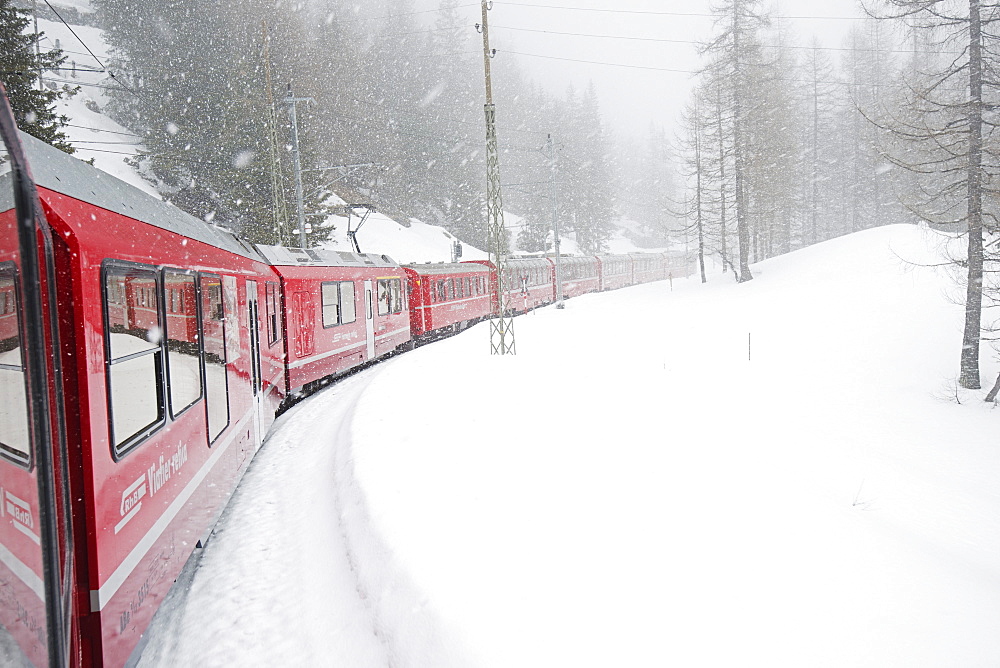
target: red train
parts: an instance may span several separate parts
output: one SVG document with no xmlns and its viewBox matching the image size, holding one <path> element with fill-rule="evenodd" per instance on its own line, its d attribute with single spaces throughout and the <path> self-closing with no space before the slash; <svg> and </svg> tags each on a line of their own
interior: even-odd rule
<svg viewBox="0 0 1000 668">
<path fill-rule="evenodd" d="M 386 256 L 250 245 L 226 230 L 210 226 L 18 131 L 2 95 L 0 125 L 5 147 L 0 157 L 0 665 L 119 666 L 137 659 L 153 614 L 195 548 L 205 540 L 283 403 L 364 363 L 488 317 L 499 302 L 495 269 L 488 262 L 400 266 Z M 676 257 L 633 255 L 561 259 L 567 296 L 687 273 Z M 551 257 L 514 259 L 507 266 L 505 307 L 518 313 L 555 301 L 555 262 Z"/>
</svg>

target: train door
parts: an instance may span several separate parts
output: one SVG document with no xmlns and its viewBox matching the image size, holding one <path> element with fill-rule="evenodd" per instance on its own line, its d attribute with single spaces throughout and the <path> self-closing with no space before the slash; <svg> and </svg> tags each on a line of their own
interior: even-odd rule
<svg viewBox="0 0 1000 668">
<path fill-rule="evenodd" d="M 374 297 L 372 281 L 366 280 L 364 283 L 366 330 L 367 352 L 367 359 L 373 359 L 375 356 L 375 333 L 374 312 L 373 297 Z"/>
<path fill-rule="evenodd" d="M 68 507 L 68 480 L 57 322 L 54 260 L 50 233 L 40 212 L 14 120 L 4 92 L 0 86 L 0 253 L 0 665 L 66 666 L 73 648 L 74 553 Z"/>
<path fill-rule="evenodd" d="M 247 294 L 250 352 L 251 379 L 253 398 L 253 418 L 255 430 L 255 448 L 259 448 L 263 441 L 262 426 L 262 414 L 264 406 L 260 350 L 260 327 L 257 282 L 247 280 Z"/>
</svg>

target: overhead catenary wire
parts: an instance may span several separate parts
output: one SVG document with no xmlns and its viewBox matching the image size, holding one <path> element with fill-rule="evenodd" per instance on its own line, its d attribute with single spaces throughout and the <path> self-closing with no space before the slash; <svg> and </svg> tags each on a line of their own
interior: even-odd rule
<svg viewBox="0 0 1000 668">
<path fill-rule="evenodd" d="M 587 12 L 619 14 L 629 15 L 706 17 L 713 18 L 719 16 L 719 13 L 669 11 L 655 10 L 633 10 L 577 7 L 502 1 L 498 0 L 497 4 L 501 6 L 548 9 Z M 817 16 L 795 15 L 773 15 L 773 18 L 782 19 L 809 20 L 868 20 L 868 16 Z"/>
<path fill-rule="evenodd" d="M 64 126 L 73 127 L 81 129 L 85 129 L 93 131 L 97 133 L 105 133 L 129 136 L 140 138 L 143 136 L 130 132 L 126 132 L 110 130 L 75 124 L 67 123 Z"/>
<path fill-rule="evenodd" d="M 519 32 L 525 32 L 600 39 L 606 39 L 660 43 L 672 43 L 699 46 L 703 45 L 705 41 L 646 37 L 569 32 L 508 26 L 494 26 L 495 29 Z M 805 50 L 811 50 L 816 49 L 826 51 L 877 53 L 886 53 L 903 54 L 924 53 L 924 51 L 913 49 L 879 49 L 799 45 L 759 44 L 761 48 L 781 48 Z M 953 54 L 957 52 L 934 51 L 935 54 Z"/>
<path fill-rule="evenodd" d="M 76 32 L 70 24 L 68 24 L 48 0 L 44 0 L 45 3 L 53 13 L 73 35 L 77 40 L 87 51 L 90 55 L 108 75 L 110 77 L 123 88 L 127 91 L 137 95 L 137 93 L 124 83 L 118 80 L 114 73 L 109 70 L 90 48 L 86 43 Z"/>
</svg>

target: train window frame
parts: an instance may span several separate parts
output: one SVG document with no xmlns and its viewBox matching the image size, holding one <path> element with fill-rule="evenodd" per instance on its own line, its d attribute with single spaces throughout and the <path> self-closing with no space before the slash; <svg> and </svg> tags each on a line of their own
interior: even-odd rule
<svg viewBox="0 0 1000 668">
<path fill-rule="evenodd" d="M 226 309 L 225 283 L 222 275 L 209 272 L 197 272 L 196 277 L 198 302 L 196 308 L 198 312 L 200 348 L 201 354 L 201 370 L 204 396 L 206 436 L 210 448 L 226 431 L 232 422 L 231 399 L 229 389 L 229 359 L 227 321 L 228 313 Z M 212 433 L 211 402 L 208 385 L 207 357 L 205 345 L 207 339 L 205 335 L 203 306 L 204 306 L 203 283 L 205 279 L 217 281 L 219 288 L 219 301 L 220 317 L 214 319 L 221 323 L 222 332 L 221 339 L 221 366 L 223 370 L 225 396 L 226 419 L 215 434 Z"/>
<path fill-rule="evenodd" d="M 390 312 L 393 314 L 401 313 L 404 309 L 404 301 L 402 285 L 402 278 L 393 278 L 388 281 L 390 281 Z"/>
<path fill-rule="evenodd" d="M 4 292 L 4 304 L 0 315 L 15 315 L 17 338 L 17 348 L 20 352 L 20 363 L 15 369 L 15 365 L 1 364 L 0 368 L 19 372 L 24 390 L 24 415 L 27 431 L 27 450 L 23 451 L 12 445 L 0 441 L 0 457 L 19 467 L 30 471 L 34 464 L 34 450 L 31 435 L 31 423 L 30 408 L 28 400 L 29 395 L 28 380 L 24 360 L 24 347 L 23 314 L 20 301 L 18 297 L 20 290 L 20 278 L 17 266 L 13 261 L 0 262 L 0 278 L 9 277 L 13 283 L 12 299 L 7 299 Z"/>
<path fill-rule="evenodd" d="M 203 370 L 203 329 L 201 319 L 201 310 L 198 306 L 200 297 L 200 282 L 196 272 L 172 267 L 166 267 L 162 270 L 161 285 L 161 290 L 164 297 L 162 301 L 163 307 L 163 339 L 166 352 L 165 358 L 165 369 L 166 397 L 169 415 L 171 420 L 175 420 L 184 413 L 204 399 L 205 395 L 205 380 Z M 190 277 L 193 284 L 195 326 L 198 338 L 197 347 L 199 393 L 192 401 L 175 412 L 173 404 L 173 373 L 171 367 L 171 352 L 169 348 L 170 335 L 169 314 L 166 310 L 167 304 L 167 274 Z M 176 300 L 182 307 L 178 314 L 187 315 L 183 309 L 184 300 L 182 292 Z"/>
<path fill-rule="evenodd" d="M 381 278 L 377 279 L 376 290 L 377 314 L 381 316 L 389 315 L 392 311 L 391 283 L 390 279 Z"/>
<path fill-rule="evenodd" d="M 119 461 L 136 449 L 167 424 L 168 409 L 166 404 L 165 365 L 164 306 L 162 296 L 162 273 L 151 265 L 114 259 L 105 259 L 102 263 L 100 273 L 101 302 L 104 350 L 105 382 L 109 443 L 114 461 Z M 158 345 L 150 350 L 116 358 L 112 358 L 111 333 L 108 307 L 109 301 L 108 278 L 113 275 L 148 275 L 154 282 L 154 294 L 158 302 L 156 310 L 160 335 Z M 151 353 L 154 360 L 153 372 L 157 404 L 157 418 L 118 443 L 115 432 L 114 401 L 112 377 L 115 364 L 139 359 Z M 149 295 L 143 291 L 140 295 L 145 302 Z M 128 295 L 121 295 L 127 301 Z"/>
<path fill-rule="evenodd" d="M 357 290 L 354 281 L 340 281 L 339 283 L 341 324 L 351 324 L 357 322 Z M 347 290 L 348 286 L 350 289 L 350 294 L 348 299 Z M 347 305 L 349 305 L 349 311 L 350 319 L 348 319 L 348 310 Z"/>
<path fill-rule="evenodd" d="M 279 283 L 272 281 L 267 281 L 265 284 L 265 313 L 267 326 L 268 348 L 272 347 L 282 339 L 282 327 L 280 303 L 280 296 Z"/>
<path fill-rule="evenodd" d="M 338 281 L 325 281 L 320 283 L 320 310 L 322 325 L 324 329 L 335 327 L 341 324 L 341 293 Z M 327 301 L 327 292 L 328 288 L 332 288 L 332 294 L 336 301 Z M 328 309 L 332 307 L 334 309 L 332 318 L 328 319 Z"/>
<path fill-rule="evenodd" d="M 324 329 L 355 323 L 357 319 L 356 297 L 357 293 L 354 281 L 326 281 L 321 283 L 320 295 L 322 324 Z M 336 317 L 327 321 L 327 307 L 336 307 Z M 332 288 L 332 294 L 336 296 L 336 302 L 327 302 L 327 288 Z M 349 292 L 347 286 L 351 287 Z"/>
</svg>

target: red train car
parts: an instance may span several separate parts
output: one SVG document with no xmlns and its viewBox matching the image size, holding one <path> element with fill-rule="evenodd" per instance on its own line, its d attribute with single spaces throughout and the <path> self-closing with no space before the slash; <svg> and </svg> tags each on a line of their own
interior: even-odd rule
<svg viewBox="0 0 1000 668">
<path fill-rule="evenodd" d="M 602 291 L 618 289 L 635 284 L 633 273 L 633 258 L 629 255 L 602 255 L 597 257 L 600 267 L 600 287 Z"/>
<path fill-rule="evenodd" d="M 508 258 L 505 263 L 505 287 L 504 302 L 507 312 L 515 314 L 525 312 L 546 304 L 552 303 L 555 299 L 554 266 L 549 258 L 539 257 Z M 468 261 L 468 263 L 488 267 L 491 275 L 491 290 L 495 295 L 498 291 L 495 266 L 490 260 Z"/>
<path fill-rule="evenodd" d="M 335 376 L 366 362 L 400 349 L 410 341 L 410 317 L 406 301 L 404 270 L 388 256 L 324 250 L 257 246 L 280 277 L 280 298 L 288 315 L 284 325 L 287 336 L 286 392 L 290 395 L 304 388 L 309 388 L 329 376 Z"/>
<path fill-rule="evenodd" d="M 15 660 L 32 664 L 123 665 L 136 655 L 145 628 L 195 546 L 206 536 L 268 428 L 284 393 L 283 346 L 261 346 L 261 303 L 279 279 L 261 255 L 228 232 L 207 225 L 28 136 L 15 134 L 8 110 L 1 120 L 13 165 L 31 162 L 37 198 L 24 168 L 0 182 L 0 290 L 12 295 L 19 323 L 4 331 L 0 367 L 0 488 L 4 511 L 0 516 L 0 636 L 0 644 L 22 653 Z M 37 221 L 37 230 L 24 234 L 11 209 L 14 203 Z"/>
<path fill-rule="evenodd" d="M 662 253 L 633 253 L 629 255 L 633 261 L 634 284 L 641 284 L 664 279 L 666 277 L 664 257 Z"/>
<path fill-rule="evenodd" d="M 663 278 L 668 279 L 683 278 L 691 275 L 694 270 L 694 265 L 686 253 L 680 252 L 668 252 L 663 252 Z"/>
<path fill-rule="evenodd" d="M 410 327 L 412 338 L 432 338 L 437 335 L 459 331 L 487 317 L 492 313 L 491 270 L 482 264 L 464 263 L 441 263 L 403 266 L 407 276 L 407 292 L 410 302 Z"/>
<path fill-rule="evenodd" d="M 600 263 L 596 257 L 588 256 L 568 256 L 560 258 L 560 265 L 563 291 L 563 295 L 568 298 L 600 290 Z"/>
</svg>

